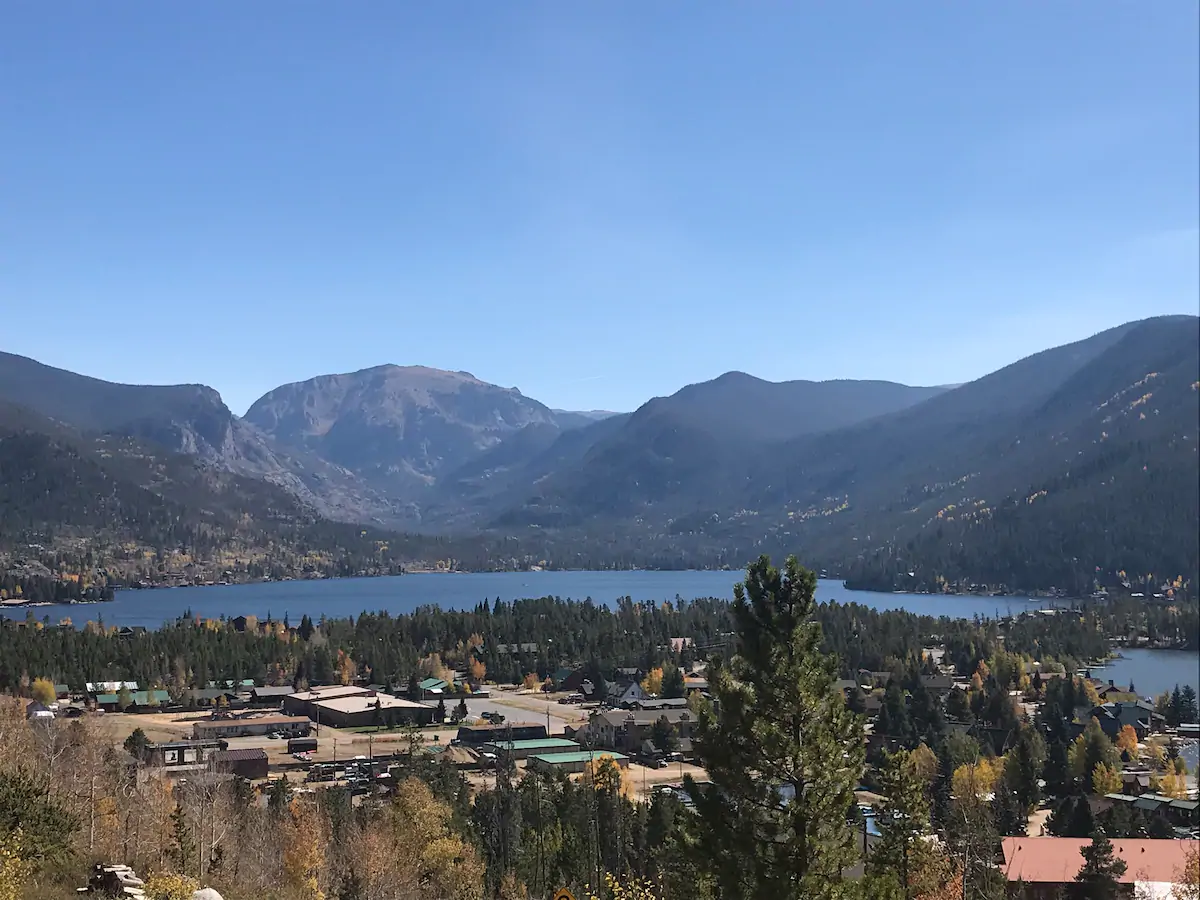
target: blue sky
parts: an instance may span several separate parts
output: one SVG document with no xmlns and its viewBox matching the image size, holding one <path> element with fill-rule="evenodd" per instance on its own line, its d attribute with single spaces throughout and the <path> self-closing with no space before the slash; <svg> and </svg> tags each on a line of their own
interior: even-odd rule
<svg viewBox="0 0 1200 900">
<path fill-rule="evenodd" d="M 390 362 L 466 370 L 559 407 L 622 409 L 734 368 L 771 379 L 880 378 L 923 384 L 965 381 L 1027 354 L 1145 315 L 1196 311 L 1200 301 L 1198 14 L 1196 3 L 577 3 L 19 3 L 3 0 L 0 69 L 0 348 L 114 381 L 210 383 L 237 412 L 278 383 Z"/>
</svg>

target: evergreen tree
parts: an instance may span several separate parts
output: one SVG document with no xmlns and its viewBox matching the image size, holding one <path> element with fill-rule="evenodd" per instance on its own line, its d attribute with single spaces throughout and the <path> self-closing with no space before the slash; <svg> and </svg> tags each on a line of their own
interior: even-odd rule
<svg viewBox="0 0 1200 900">
<path fill-rule="evenodd" d="M 1029 726 L 1023 724 L 1019 730 L 1016 742 L 1006 758 L 1004 773 L 1004 780 L 1016 795 L 1019 802 L 1027 812 L 1039 802 L 1041 793 L 1039 785 L 1046 757 L 1045 744 L 1040 735 Z"/>
<path fill-rule="evenodd" d="M 926 791 L 926 783 L 916 770 L 910 752 L 901 751 L 886 760 L 880 779 L 880 789 L 886 799 L 877 819 L 881 839 L 872 850 L 869 861 L 869 870 L 875 878 L 884 878 L 890 874 L 896 875 L 903 900 L 909 900 L 929 887 L 918 883 L 918 876 L 926 867 L 927 844 L 924 839 L 930 819 L 930 806 Z"/>
<path fill-rule="evenodd" d="M 1028 809 L 1021 801 L 1008 775 L 1008 767 L 996 786 L 992 806 L 996 829 L 1000 836 L 1025 836 L 1027 827 Z"/>
<path fill-rule="evenodd" d="M 1180 724 L 1196 723 L 1198 719 L 1197 698 L 1196 690 L 1190 685 L 1185 685 L 1180 692 L 1179 717 Z"/>
<path fill-rule="evenodd" d="M 665 668 L 663 680 L 662 695 L 665 698 L 682 698 L 685 693 L 685 686 L 683 673 L 678 666 L 670 666 Z"/>
<path fill-rule="evenodd" d="M 665 715 L 660 717 L 653 723 L 651 734 L 651 740 L 654 746 L 662 753 L 672 753 L 679 747 L 675 729 Z"/>
<path fill-rule="evenodd" d="M 177 804 L 171 814 L 172 828 L 172 845 L 170 849 L 170 853 L 176 869 L 181 873 L 186 873 L 190 864 L 196 862 L 196 849 L 188 823 L 185 810 L 182 805 Z"/>
<path fill-rule="evenodd" d="M 905 749 L 912 749 L 916 744 L 916 733 L 910 718 L 904 692 L 897 680 L 890 680 L 885 691 L 883 703 L 876 726 L 879 733 L 897 739 Z"/>
<path fill-rule="evenodd" d="M 1044 770 L 1044 779 L 1048 796 L 1062 798 L 1071 793 L 1073 780 L 1070 770 L 1068 748 L 1065 742 L 1060 740 L 1056 740 L 1049 743 Z"/>
<path fill-rule="evenodd" d="M 436 712 L 436 721 L 440 724 L 444 723 L 446 718 L 446 706 L 443 698 L 439 696 Z"/>
<path fill-rule="evenodd" d="M 131 755 L 141 761 L 145 760 L 147 750 L 150 742 L 142 728 L 138 727 L 125 739 L 123 745 L 124 749 Z"/>
<path fill-rule="evenodd" d="M 1080 852 L 1085 862 L 1076 877 L 1070 896 L 1079 900 L 1116 900 L 1123 894 L 1119 879 L 1125 873 L 1127 866 L 1124 861 L 1114 856 L 1112 845 L 1102 830 L 1098 829 L 1093 835 L 1091 844 L 1083 847 Z"/>
<path fill-rule="evenodd" d="M 1063 837 L 1087 838 L 1094 832 L 1095 826 L 1087 798 L 1082 795 L 1072 795 L 1062 799 L 1049 816 L 1046 823 L 1046 829 L 1051 835 Z"/>
<path fill-rule="evenodd" d="M 468 710 L 465 699 L 460 697 L 459 701 L 455 709 L 455 715 L 460 722 L 468 716 Z"/>
<path fill-rule="evenodd" d="M 790 557 L 782 573 L 765 555 L 748 567 L 744 583 L 737 586 L 732 611 L 737 637 L 736 654 L 726 663 L 713 665 L 708 683 L 716 704 L 703 707 L 696 729 L 696 751 L 712 782 L 701 786 L 688 777 L 686 790 L 695 800 L 692 847 L 723 897 L 782 900 L 837 898 L 847 894 L 841 873 L 857 859 L 856 837 L 846 821 L 864 764 L 861 720 L 847 709 L 836 683 L 836 660 L 820 651 L 821 629 L 812 620 L 817 577 Z"/>
</svg>

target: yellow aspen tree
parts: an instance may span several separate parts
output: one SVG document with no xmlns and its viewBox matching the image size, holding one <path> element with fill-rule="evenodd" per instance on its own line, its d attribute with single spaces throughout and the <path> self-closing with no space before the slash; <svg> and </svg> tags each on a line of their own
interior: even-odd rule
<svg viewBox="0 0 1200 900">
<path fill-rule="evenodd" d="M 325 895 L 320 886 L 322 873 L 325 867 L 325 839 L 319 813 L 314 807 L 304 805 L 298 800 L 293 800 L 290 805 L 288 818 L 285 825 L 285 838 L 282 858 L 285 877 L 304 900 L 325 900 Z"/>
<path fill-rule="evenodd" d="M 655 667 L 648 672 L 641 683 L 642 690 L 647 694 L 656 696 L 662 693 L 664 673 L 662 667 Z"/>
<path fill-rule="evenodd" d="M 1106 763 L 1098 763 L 1094 768 L 1092 774 L 1092 785 L 1094 793 L 1101 796 L 1112 793 L 1120 793 L 1122 786 L 1122 777 L 1119 769 Z"/>
</svg>

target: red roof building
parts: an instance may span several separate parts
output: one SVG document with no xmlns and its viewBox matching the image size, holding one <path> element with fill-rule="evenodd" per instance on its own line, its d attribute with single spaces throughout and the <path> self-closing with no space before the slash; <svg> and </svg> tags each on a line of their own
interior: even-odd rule
<svg viewBox="0 0 1200 900">
<path fill-rule="evenodd" d="M 1084 861 L 1080 851 L 1092 842 L 1085 839 L 1049 837 L 1010 837 L 1003 839 L 1004 870 L 1009 884 L 1020 882 L 1025 886 L 1024 899 L 1035 900 L 1056 896 L 1061 887 L 1073 883 Z M 1127 864 L 1126 872 L 1120 879 L 1123 884 L 1151 886 L 1177 884 L 1183 875 L 1188 853 L 1200 853 L 1200 841 L 1139 839 L 1113 839 L 1113 854 Z"/>
</svg>

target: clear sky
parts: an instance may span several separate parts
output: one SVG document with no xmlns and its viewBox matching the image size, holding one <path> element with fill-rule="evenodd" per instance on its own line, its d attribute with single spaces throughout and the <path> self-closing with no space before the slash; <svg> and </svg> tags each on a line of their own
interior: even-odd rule
<svg viewBox="0 0 1200 900">
<path fill-rule="evenodd" d="M 545 2 L 0 2 L 0 348 L 113 381 L 210 383 L 238 413 L 276 384 L 389 362 L 465 370 L 558 407 L 623 409 L 735 368 L 770 379 L 864 377 L 927 384 L 966 381 L 1022 356 L 1138 317 L 1196 310 L 1200 304 L 1200 25 L 1194 0 L 1143 2 Z"/>
</svg>

